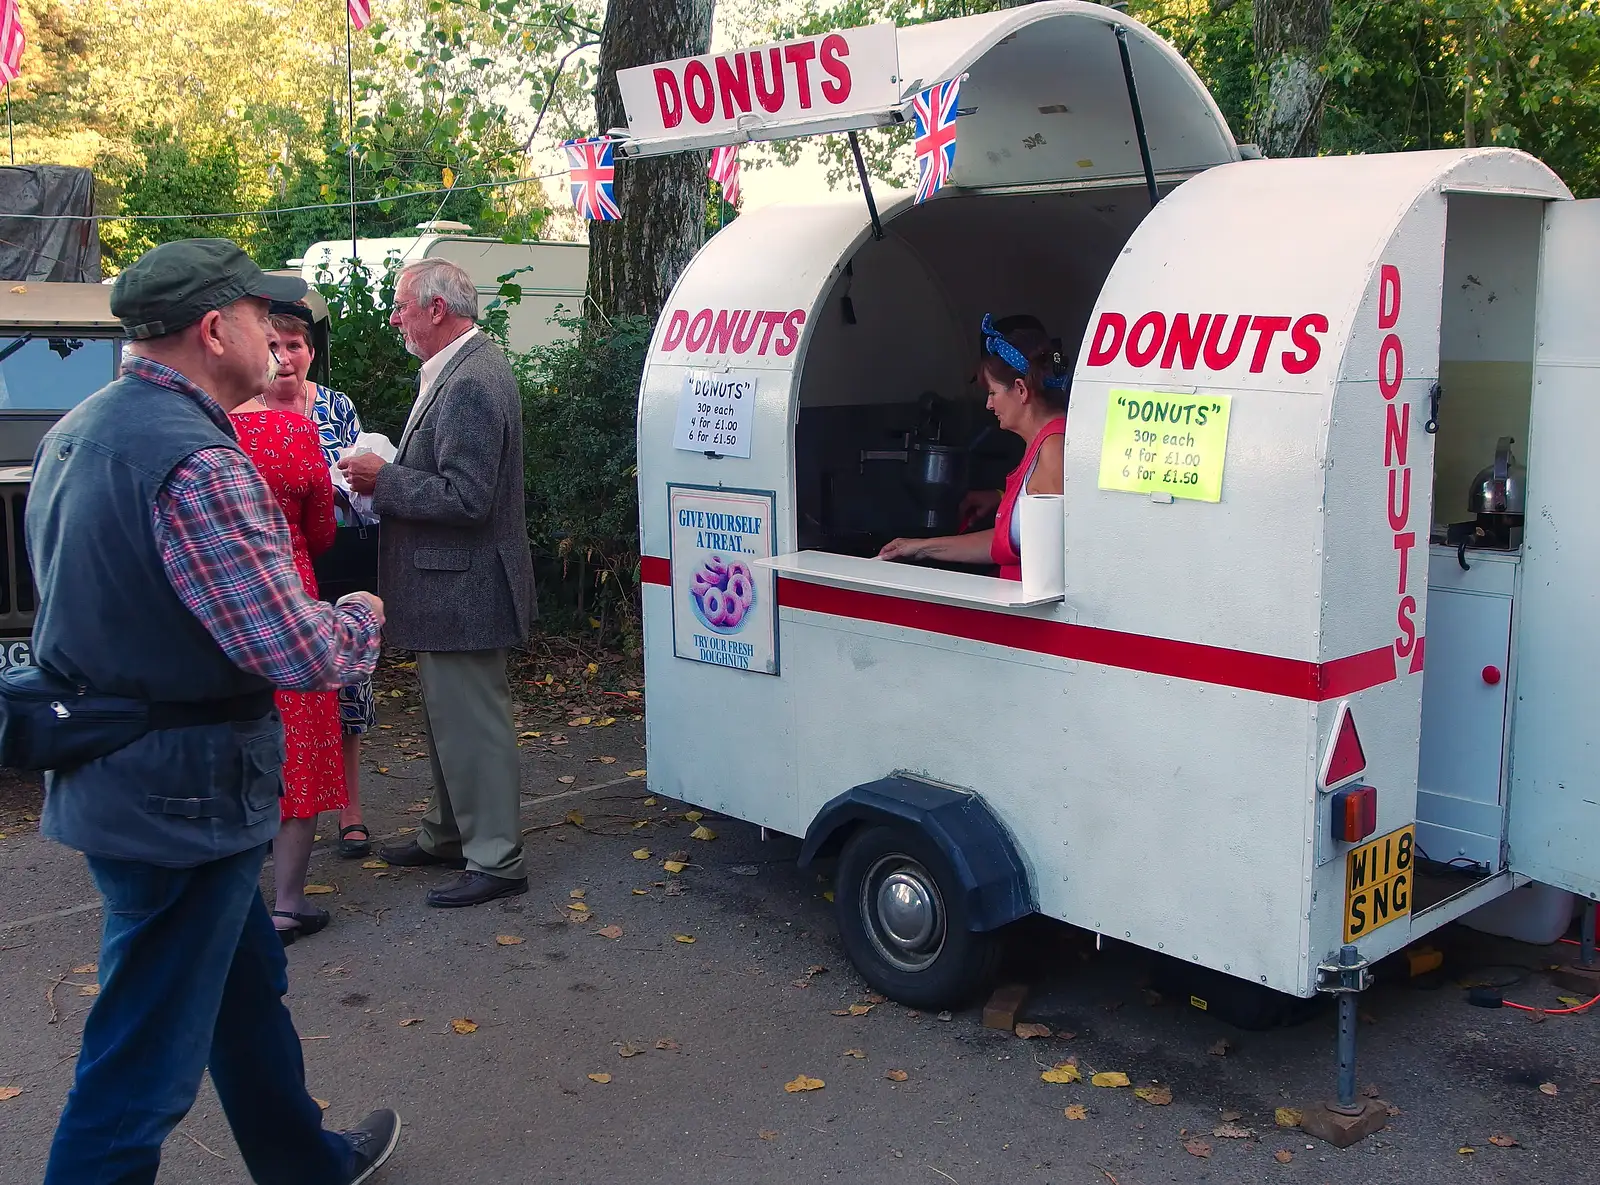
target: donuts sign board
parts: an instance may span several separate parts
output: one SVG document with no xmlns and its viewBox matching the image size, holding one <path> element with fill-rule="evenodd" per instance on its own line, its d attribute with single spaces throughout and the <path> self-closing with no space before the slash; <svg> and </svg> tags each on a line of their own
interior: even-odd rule
<svg viewBox="0 0 1600 1185">
<path fill-rule="evenodd" d="M 671 587 L 675 654 L 680 658 L 746 671 L 775 675 L 779 673 L 776 630 L 775 573 L 752 562 L 773 557 L 773 492 L 678 485 L 669 485 Z"/>
</svg>

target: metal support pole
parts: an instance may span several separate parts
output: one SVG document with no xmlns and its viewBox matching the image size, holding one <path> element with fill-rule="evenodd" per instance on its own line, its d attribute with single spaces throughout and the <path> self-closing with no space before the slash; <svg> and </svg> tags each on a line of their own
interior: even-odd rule
<svg viewBox="0 0 1600 1185">
<path fill-rule="evenodd" d="M 872 223 L 874 239 L 880 240 L 884 239 L 884 234 L 856 133 L 854 130 L 848 132 L 847 136 L 862 187 Z"/>
<path fill-rule="evenodd" d="M 11 96 L 11 85 L 8 81 L 5 86 L 6 106 L 8 137 L 10 153 L 10 164 L 15 165 L 14 129 L 12 117 Z"/>
<path fill-rule="evenodd" d="M 1150 202 L 1152 208 L 1160 201 L 1150 155 L 1147 136 L 1127 42 L 1127 30 L 1119 24 L 1115 30 L 1126 85 Z"/>
<path fill-rule="evenodd" d="M 1596 965 L 1596 901 L 1589 900 L 1584 903 L 1580 928 L 1580 965 L 1586 969 L 1593 969 Z"/>
<path fill-rule="evenodd" d="M 351 278 L 353 279 L 359 254 L 358 247 L 356 193 L 356 168 L 354 138 L 355 128 L 353 89 L 353 53 L 352 18 L 347 4 L 346 14 L 347 70 L 347 110 L 349 127 L 347 151 L 349 193 L 349 220 L 352 249 L 351 262 Z"/>
<path fill-rule="evenodd" d="M 1338 1001 L 1338 1033 L 1337 1046 L 1339 1066 L 1336 1103 L 1333 1108 L 1345 1114 L 1358 1115 L 1362 1110 L 1356 1099 L 1356 1041 L 1358 1021 L 1358 992 L 1346 990 L 1340 993 Z M 1360 963 L 1357 948 L 1353 945 L 1344 945 L 1341 950 L 1339 963 L 1343 967 L 1352 967 Z"/>
</svg>

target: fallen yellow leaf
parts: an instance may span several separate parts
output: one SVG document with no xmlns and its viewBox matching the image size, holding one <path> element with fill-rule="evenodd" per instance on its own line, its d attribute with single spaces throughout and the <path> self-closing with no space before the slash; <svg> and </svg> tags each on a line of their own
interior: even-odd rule
<svg viewBox="0 0 1600 1185">
<path fill-rule="evenodd" d="M 525 938 L 509 935 L 498 935 L 495 940 L 498 945 L 503 946 L 512 946 L 524 944 Z"/>
<path fill-rule="evenodd" d="M 637 1047 L 630 1044 L 621 1044 L 617 1046 L 618 1050 L 619 1056 L 626 1059 L 638 1056 L 645 1052 L 642 1048 Z"/>
<path fill-rule="evenodd" d="M 833 1011 L 833 1015 L 838 1016 L 861 1017 L 869 1014 L 874 1006 L 869 1004 L 855 1003 L 843 1009 Z"/>
<path fill-rule="evenodd" d="M 318 1098 L 313 1096 L 313 1100 L 318 1106 L 321 1111 L 326 1111 L 330 1105 L 328 1101 Z"/>
<path fill-rule="evenodd" d="M 97 963 L 92 962 L 72 968 L 71 973 L 75 975 L 96 974 L 98 970 Z"/>
<path fill-rule="evenodd" d="M 643 896 L 648 895 L 648 889 L 641 889 L 635 888 L 631 890 L 632 895 Z"/>
<path fill-rule="evenodd" d="M 642 801 L 642 806 L 651 807 L 657 805 L 657 800 L 653 797 L 648 797 Z M 628 776 L 640 776 L 644 771 L 631 771 Z"/>
<path fill-rule="evenodd" d="M 1278 1127 L 1289 1129 L 1298 1128 L 1302 1121 L 1302 1113 L 1297 1109 L 1281 1107 L 1275 1110 L 1275 1122 Z"/>
<path fill-rule="evenodd" d="M 88 997 L 93 997 L 99 995 L 101 988 L 96 984 L 91 984 L 80 987 L 79 994 Z"/>
<path fill-rule="evenodd" d="M 613 756 L 601 756 L 597 759 L 599 763 L 607 765 L 614 764 L 617 762 L 617 758 Z"/>
<path fill-rule="evenodd" d="M 689 822 L 697 823 L 704 817 L 701 811 L 695 810 L 691 810 L 685 814 L 684 819 Z"/>
<path fill-rule="evenodd" d="M 831 889 L 823 892 L 822 897 L 827 901 L 831 903 L 835 900 L 835 894 Z"/>
<path fill-rule="evenodd" d="M 1496 1147 L 1507 1148 L 1513 1148 L 1519 1146 L 1518 1140 L 1500 1133 L 1489 1137 L 1489 1142 Z"/>
<path fill-rule="evenodd" d="M 867 1056 L 864 1051 L 859 1049 L 847 1049 L 840 1055 L 846 1057 L 850 1057 L 858 1059 L 863 1059 Z"/>
<path fill-rule="evenodd" d="M 632 770 L 627 772 L 627 776 L 631 778 L 641 778 L 646 776 L 647 771 L 644 769 Z M 646 805 L 653 805 L 653 801 L 647 801 Z"/>
<path fill-rule="evenodd" d="M 575 912 L 587 912 L 589 907 L 582 902 L 575 901 L 569 903 L 567 908 Z"/>
<path fill-rule="evenodd" d="M 1286 1164 L 1291 1163 L 1293 1159 L 1293 1153 L 1288 1150 L 1280 1150 L 1274 1153 L 1274 1157 L 1279 1163 Z"/>
<path fill-rule="evenodd" d="M 384 869 L 389 867 L 388 862 L 381 860 L 370 860 L 365 862 L 360 866 L 365 869 Z"/>
<path fill-rule="evenodd" d="M 758 1132 L 758 1138 L 767 1141 L 775 1140 L 778 1136 L 778 1132 L 771 1130 L 762 1130 Z"/>
<path fill-rule="evenodd" d="M 650 820 L 637 820 L 632 823 L 632 829 L 638 830 L 651 825 L 652 821 Z"/>
<path fill-rule="evenodd" d="M 641 692 L 634 690 L 629 690 L 625 692 L 626 697 L 631 698 L 641 698 Z"/>
<path fill-rule="evenodd" d="M 673 860 L 667 860 L 663 862 L 663 869 L 670 873 L 680 873 L 688 866 L 685 862 Z"/>
<path fill-rule="evenodd" d="M 1549 1096 L 1555 1096 L 1559 1094 L 1559 1088 L 1553 1083 L 1546 1083 L 1540 1084 L 1539 1091 Z"/>
<path fill-rule="evenodd" d="M 608 939 L 617 939 L 623 936 L 623 931 L 620 926 L 613 924 L 602 928 L 595 932 L 599 935 Z"/>
<path fill-rule="evenodd" d="M 607 727 L 612 725 L 616 722 L 614 717 L 606 716 L 596 720 L 595 727 Z"/>
<path fill-rule="evenodd" d="M 823 1080 L 812 1078 L 802 1074 L 792 1081 L 785 1084 L 784 1089 L 786 1093 L 795 1093 L 811 1091 L 822 1089 L 826 1084 Z"/>
<path fill-rule="evenodd" d="M 642 848 L 634 851 L 632 856 L 637 860 L 647 860 L 651 858 L 651 853 L 648 849 Z"/>
<path fill-rule="evenodd" d="M 684 944 L 693 944 L 696 940 L 693 936 L 682 934 L 674 934 L 673 937 L 676 942 Z"/>
<path fill-rule="evenodd" d="M 536 731 L 526 731 L 519 734 L 519 739 L 535 739 L 541 737 L 543 733 Z"/>
<path fill-rule="evenodd" d="M 1035 1023 L 1020 1023 L 1015 1026 L 1014 1032 L 1017 1037 L 1022 1039 L 1049 1038 L 1052 1034 L 1051 1029 L 1046 1025 Z"/>
<path fill-rule="evenodd" d="M 8 1086 L 6 1087 L 0 1087 L 0 1101 L 8 1101 L 19 1097 L 23 1092 L 22 1088 Z"/>
<path fill-rule="evenodd" d="M 1581 1007 L 1585 1001 L 1573 996 L 1564 995 L 1557 998 L 1559 1003 L 1569 1008 L 1574 1008 Z"/>
<path fill-rule="evenodd" d="M 1127 1075 L 1121 1072 L 1101 1072 L 1093 1075 L 1090 1080 L 1093 1086 L 1108 1088 L 1120 1088 L 1130 1086 L 1130 1081 Z"/>
<path fill-rule="evenodd" d="M 304 886 L 303 892 L 307 895 L 324 895 L 336 892 L 336 887 L 327 885 L 315 884 L 308 884 Z"/>
<path fill-rule="evenodd" d="M 418 1024 L 422 1022 L 422 1018 L 413 1017 L 402 1019 L 399 1023 L 399 1027 L 409 1027 Z"/>
<path fill-rule="evenodd" d="M 599 1084 L 607 1084 L 611 1082 L 611 1075 L 607 1073 L 591 1073 L 587 1075 L 588 1079 Z"/>
<path fill-rule="evenodd" d="M 1459 1148 L 1458 1149 L 1458 1155 L 1475 1155 L 1476 1149 L 1470 1146 L 1464 1146 Z"/>
<path fill-rule="evenodd" d="M 1068 1084 L 1082 1081 L 1082 1074 L 1076 1064 L 1069 1062 L 1063 1062 L 1041 1073 L 1041 1079 L 1046 1082 L 1057 1084 Z"/>
<path fill-rule="evenodd" d="M 380 766 L 375 768 L 377 773 L 384 774 L 388 774 L 390 771 L 388 766 Z"/>
<path fill-rule="evenodd" d="M 1089 1115 L 1085 1106 L 1081 1104 L 1068 1105 L 1064 1110 L 1064 1117 L 1070 1120 L 1086 1120 Z"/>
<path fill-rule="evenodd" d="M 703 825 L 699 825 L 691 833 L 691 838 L 702 841 L 710 841 L 716 839 L 716 833 Z"/>
<path fill-rule="evenodd" d="M 569 726 L 576 727 L 587 725 L 591 723 L 592 717 L 588 716 L 581 716 L 569 721 Z"/>
<path fill-rule="evenodd" d="M 569 897 L 576 900 L 583 900 L 586 896 L 586 890 L 582 889 L 576 889 L 569 891 Z"/>
<path fill-rule="evenodd" d="M 1165 1106 L 1171 1104 L 1173 1097 L 1170 1087 L 1164 1085 L 1136 1087 L 1134 1091 L 1135 1096 L 1153 1106 Z"/>
<path fill-rule="evenodd" d="M 570 785 L 576 782 L 576 778 L 572 775 L 562 775 L 557 778 L 558 783 L 565 785 Z"/>
<path fill-rule="evenodd" d="M 898 1069 L 891 1069 L 885 1073 L 885 1078 L 891 1081 L 898 1082 L 904 1082 L 908 1080 L 908 1072 Z"/>
<path fill-rule="evenodd" d="M 461 1018 L 454 1019 L 450 1022 L 452 1030 L 456 1033 L 462 1035 L 467 1035 L 475 1032 L 478 1028 L 477 1023 L 469 1019 Z"/>
</svg>

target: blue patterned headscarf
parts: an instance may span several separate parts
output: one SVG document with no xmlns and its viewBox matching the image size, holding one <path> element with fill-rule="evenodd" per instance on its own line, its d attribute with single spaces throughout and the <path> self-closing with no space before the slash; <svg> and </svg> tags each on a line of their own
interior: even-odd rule
<svg viewBox="0 0 1600 1185">
<path fill-rule="evenodd" d="M 1025 377 L 1031 369 L 1028 359 L 1002 334 L 995 328 L 991 314 L 985 314 L 981 326 L 985 352 L 997 357 Z M 1070 377 L 1066 370 L 1062 347 L 1059 339 L 1050 339 L 1052 354 L 1050 372 L 1040 380 L 1045 388 L 1053 390 L 1066 390 Z"/>
</svg>

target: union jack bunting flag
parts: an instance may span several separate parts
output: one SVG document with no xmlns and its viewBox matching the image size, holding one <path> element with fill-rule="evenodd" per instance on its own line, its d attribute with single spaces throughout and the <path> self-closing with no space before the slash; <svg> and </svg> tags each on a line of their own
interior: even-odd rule
<svg viewBox="0 0 1600 1185">
<path fill-rule="evenodd" d="M 919 171 L 919 178 L 915 202 L 920 203 L 928 199 L 948 182 L 955 162 L 957 138 L 957 102 L 960 79 L 956 78 L 928 89 L 917 95 L 912 104 L 915 127 L 914 145 Z"/>
<path fill-rule="evenodd" d="M 349 17 L 355 31 L 362 31 L 371 22 L 371 0 L 347 0 L 347 8 Z"/>
<path fill-rule="evenodd" d="M 602 136 L 563 142 L 568 161 L 571 198 L 580 216 L 590 220 L 606 221 L 620 219 L 621 215 L 614 196 L 615 171 L 612 139 Z"/>
<path fill-rule="evenodd" d="M 713 150 L 708 171 L 709 178 L 721 186 L 723 199 L 731 205 L 737 205 L 740 194 L 740 168 L 737 145 L 728 145 Z"/>
<path fill-rule="evenodd" d="M 0 0 L 0 82 L 8 86 L 20 76 L 20 64 L 26 41 L 21 19 L 18 0 Z"/>
</svg>

